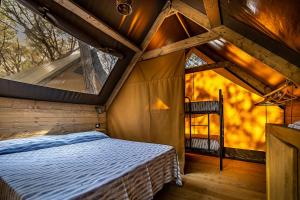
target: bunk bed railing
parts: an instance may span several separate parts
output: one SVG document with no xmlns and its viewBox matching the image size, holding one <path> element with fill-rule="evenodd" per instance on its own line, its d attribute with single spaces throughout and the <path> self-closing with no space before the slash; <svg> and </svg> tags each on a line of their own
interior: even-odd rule
<svg viewBox="0 0 300 200">
<path fill-rule="evenodd" d="M 219 152 L 220 156 L 219 154 L 220 160 L 220 171 L 224 170 L 223 169 L 223 164 L 224 148 L 224 125 L 223 108 L 223 98 L 222 91 L 220 88 L 219 93 L 219 107 L 220 129 L 220 148 Z"/>
<path fill-rule="evenodd" d="M 190 134 L 189 133 L 190 137 L 190 146 L 189 146 L 191 150 L 192 148 L 192 126 L 191 128 L 192 120 L 192 115 L 190 111 L 189 114 L 189 122 L 190 126 L 189 130 Z M 191 109 L 191 99 L 189 97 L 185 97 L 185 99 L 188 99 L 188 103 L 185 103 L 186 106 L 187 104 L 187 108 L 184 109 L 192 110 Z"/>
<path fill-rule="evenodd" d="M 208 114 L 208 122 L 207 127 L 208 125 L 207 146 L 208 144 L 207 149 L 209 153 L 211 149 L 210 144 L 211 144 L 210 137 L 210 114 L 217 114 L 219 115 L 220 123 L 219 146 L 219 150 L 218 151 L 220 159 L 220 171 L 224 170 L 223 169 L 224 146 L 224 118 L 223 113 L 224 115 L 223 104 L 223 98 L 222 91 L 220 88 L 219 93 L 219 101 L 205 101 L 191 102 L 191 99 L 188 97 L 184 97 L 189 100 L 185 104 L 185 113 L 188 114 L 189 118 L 189 142 L 188 140 L 189 145 L 189 149 L 193 150 L 192 143 L 193 140 L 192 135 L 192 115 L 199 114 Z M 203 125 L 193 125 L 196 126 L 205 126 Z"/>
</svg>

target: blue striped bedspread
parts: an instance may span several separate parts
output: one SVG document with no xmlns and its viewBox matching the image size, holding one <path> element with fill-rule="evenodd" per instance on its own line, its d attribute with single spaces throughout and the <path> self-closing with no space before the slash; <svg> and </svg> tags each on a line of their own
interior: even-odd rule
<svg viewBox="0 0 300 200">
<path fill-rule="evenodd" d="M 65 141 L 63 135 L 57 138 L 59 142 L 55 142 L 55 136 L 51 136 L 49 141 L 47 138 L 35 138 L 34 141 L 26 140 L 22 142 L 18 140 L 0 142 L 0 199 L 40 199 L 44 200 L 69 199 L 152 199 L 155 194 L 161 189 L 165 183 L 175 180 L 178 185 L 181 185 L 177 156 L 175 150 L 172 146 L 147 143 L 135 142 L 109 138 L 105 134 L 92 132 L 94 133 L 84 133 L 80 136 L 75 134 L 67 135 Z"/>
</svg>

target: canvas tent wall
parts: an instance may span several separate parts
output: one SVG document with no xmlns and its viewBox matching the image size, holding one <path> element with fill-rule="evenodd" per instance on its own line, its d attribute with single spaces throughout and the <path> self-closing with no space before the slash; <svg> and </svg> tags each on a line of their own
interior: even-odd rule
<svg viewBox="0 0 300 200">
<path fill-rule="evenodd" d="M 179 51 L 161 57 L 144 61 L 138 62 L 116 98 L 109 109 L 107 114 L 108 132 L 110 136 L 118 138 L 139 141 L 158 143 L 171 145 L 175 147 L 178 153 L 181 170 L 183 170 L 184 164 L 184 87 L 184 68 L 185 58 L 184 51 Z"/>
</svg>

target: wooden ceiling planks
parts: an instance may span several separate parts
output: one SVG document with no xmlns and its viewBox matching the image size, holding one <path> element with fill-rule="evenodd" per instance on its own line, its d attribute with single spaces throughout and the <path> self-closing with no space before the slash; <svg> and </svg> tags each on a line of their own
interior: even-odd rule
<svg viewBox="0 0 300 200">
<path fill-rule="evenodd" d="M 229 28 L 225 26 L 220 26 L 213 29 L 213 31 L 217 33 L 228 42 L 232 43 L 234 45 L 255 58 L 259 60 L 280 73 L 286 77 L 288 79 L 298 84 L 300 84 L 300 68 L 289 62 L 283 58 L 279 56 L 259 45 L 245 37 L 237 33 Z"/>
<path fill-rule="evenodd" d="M 155 20 L 159 14 L 165 4 L 167 0 L 153 0 L 149 1 L 141 0 L 136 0 L 132 1 L 132 12 L 129 16 L 124 16 L 118 13 L 116 7 L 116 0 L 71 0 L 82 8 L 88 11 L 93 14 L 96 18 L 100 19 L 105 22 L 105 23 L 138 46 L 140 46 Z"/>
<path fill-rule="evenodd" d="M 170 16 L 174 11 L 169 5 L 167 2 L 163 9 L 156 19 L 152 26 L 141 45 L 142 49 L 142 51 L 135 54 L 129 65 L 126 69 L 121 78 L 118 82 L 116 86 L 113 90 L 107 101 L 105 105 L 106 109 L 107 110 L 110 106 L 125 82 L 129 76 L 135 65 L 140 59 L 143 53 L 146 49 L 151 41 L 155 33 L 156 33 L 166 17 Z"/>
<path fill-rule="evenodd" d="M 114 30 L 113 29 L 98 18 L 97 18 L 87 11 L 83 10 L 82 8 L 71 1 L 69 0 L 53 0 L 57 3 L 69 11 L 83 19 L 88 23 L 100 30 L 106 34 L 112 37 L 119 42 L 133 50 L 133 51 L 138 52 L 140 51 L 139 47 L 138 47 L 126 38 Z"/>
<path fill-rule="evenodd" d="M 217 58 L 219 60 L 216 60 L 212 58 L 195 48 L 192 48 L 189 53 L 189 54 L 193 53 L 208 63 L 208 65 L 204 65 L 186 70 L 187 72 L 191 72 L 191 73 L 199 71 L 209 70 L 213 70 L 217 73 L 229 79 L 248 90 L 262 96 L 273 90 L 273 88 L 264 83 L 250 74 L 242 68 L 234 63 Z M 233 80 L 231 76 L 226 75 L 226 73 L 224 73 L 224 70 L 228 72 L 235 77 Z M 219 70 L 223 68 L 223 71 Z M 238 81 L 234 80 L 236 79 L 240 80 Z"/>
<path fill-rule="evenodd" d="M 299 68 L 286 60 L 269 51 L 263 47 L 240 35 L 234 31 L 224 26 L 219 26 L 221 23 L 217 1 L 203 0 L 204 13 L 192 7 L 182 0 L 174 0 L 169 8 L 162 11 L 156 19 L 148 33 L 139 47 L 134 44 L 123 36 L 117 32 L 113 32 L 113 38 L 131 48 L 135 50 L 136 54 L 131 61 L 128 68 L 122 76 L 117 85 L 111 94 L 106 104 L 108 108 L 114 98 L 125 81 L 136 63 L 142 57 L 143 60 L 167 54 L 180 49 L 189 48 L 215 39 L 221 37 L 255 58 L 260 60 L 267 65 L 284 75 L 288 79 L 296 83 L 300 84 Z M 171 44 L 166 44 L 150 51 L 144 53 L 145 49 L 149 46 L 154 35 L 158 30 L 165 19 L 174 13 L 178 16 L 182 15 L 188 19 L 183 20 L 179 20 L 184 18 L 178 18 L 181 25 L 183 25 L 183 30 L 188 38 L 191 34 L 189 30 L 187 21 L 190 20 L 207 30 L 208 32 L 196 35 L 190 38 L 182 39 Z M 72 2 L 67 0 L 54 0 L 58 2 Z M 107 30 L 104 26 L 105 33 L 109 34 L 111 30 Z"/>
</svg>

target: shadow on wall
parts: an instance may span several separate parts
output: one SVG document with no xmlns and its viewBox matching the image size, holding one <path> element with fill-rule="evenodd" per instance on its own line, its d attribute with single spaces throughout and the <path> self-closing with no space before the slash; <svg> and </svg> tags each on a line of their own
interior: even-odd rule
<svg viewBox="0 0 300 200">
<path fill-rule="evenodd" d="M 260 150 L 264 151 L 265 147 L 265 123 L 283 123 L 283 110 L 276 106 L 269 106 L 267 107 L 254 105 L 263 99 L 259 96 L 250 92 L 236 84 L 213 71 L 204 71 L 191 74 L 186 74 L 186 78 L 185 95 L 190 97 L 193 101 L 214 100 L 218 100 L 218 90 L 222 89 L 224 100 L 224 117 L 225 139 L 225 146 L 228 147 L 253 150 Z M 219 135 L 219 119 L 218 115 L 211 115 L 210 120 L 210 126 L 211 134 Z M 193 124 L 207 124 L 207 115 L 198 115 L 193 118 Z M 193 134 L 207 134 L 207 128 L 198 126 L 191 129 Z M 186 134 L 189 134 L 189 122 L 187 117 L 186 120 Z"/>
</svg>

